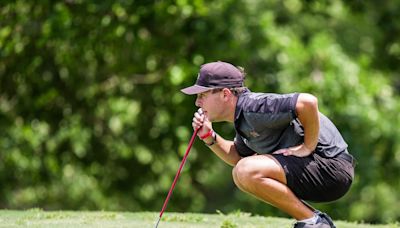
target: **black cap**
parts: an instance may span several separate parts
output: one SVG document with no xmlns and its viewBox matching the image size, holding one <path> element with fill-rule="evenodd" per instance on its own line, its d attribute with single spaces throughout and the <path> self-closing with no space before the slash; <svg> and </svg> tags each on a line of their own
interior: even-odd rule
<svg viewBox="0 0 400 228">
<path fill-rule="evenodd" d="M 229 63 L 219 61 L 217 62 L 213 62 L 202 65 L 195 85 L 182 89 L 181 91 L 186 94 L 190 95 L 202 93 L 216 88 L 228 88 L 243 87 L 244 76 L 243 72 L 236 67 Z"/>
</svg>

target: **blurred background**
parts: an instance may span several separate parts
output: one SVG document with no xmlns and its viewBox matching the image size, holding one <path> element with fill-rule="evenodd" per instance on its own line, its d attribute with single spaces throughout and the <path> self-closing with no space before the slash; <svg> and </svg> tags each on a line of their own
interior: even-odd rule
<svg viewBox="0 0 400 228">
<path fill-rule="evenodd" d="M 195 96 L 184 96 L 179 90 L 194 83 L 201 63 L 222 60 L 244 67 L 247 72 L 246 84 L 252 91 L 277 93 L 308 92 L 318 96 L 320 111 L 332 119 L 348 142 L 350 151 L 358 160 L 355 181 L 349 193 L 338 201 L 326 204 L 313 204 L 336 219 L 382 223 L 400 221 L 400 114 L 400 1 L 288 0 L 175 0 L 144 1 L 126 0 L 85 1 L 81 0 L 49 1 L 43 0 L 29 1 L 1 1 L 0 10 L 0 209 L 25 209 L 35 207 L 54 210 L 160 211 L 192 133 L 191 125 Z M 264 216 L 288 216 L 275 209 L 239 191 L 231 179 L 231 168 L 220 160 L 198 139 L 191 152 L 166 211 L 215 213 L 217 209 L 226 213 L 241 211 Z M 233 138 L 234 132 L 231 124 L 214 124 L 217 132 L 225 138 Z"/>
</svg>

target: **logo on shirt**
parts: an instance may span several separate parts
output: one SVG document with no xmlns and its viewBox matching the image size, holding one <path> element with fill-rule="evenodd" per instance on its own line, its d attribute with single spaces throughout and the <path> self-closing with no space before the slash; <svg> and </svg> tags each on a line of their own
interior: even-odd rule
<svg viewBox="0 0 400 228">
<path fill-rule="evenodd" d="M 260 135 L 255 131 L 250 131 L 249 134 L 253 137 L 259 137 Z"/>
</svg>

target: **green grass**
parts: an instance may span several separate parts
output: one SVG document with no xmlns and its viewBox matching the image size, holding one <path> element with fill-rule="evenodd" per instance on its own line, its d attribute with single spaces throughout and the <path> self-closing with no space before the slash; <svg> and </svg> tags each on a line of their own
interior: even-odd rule
<svg viewBox="0 0 400 228">
<path fill-rule="evenodd" d="M 159 217 L 158 212 L 143 212 L 139 213 L 119 212 L 98 212 L 76 211 L 44 211 L 40 209 L 25 210 L 27 211 L 4 210 L 0 210 L 0 227 L 71 227 L 75 228 L 80 227 L 128 227 L 147 228 L 154 227 Z M 213 214 L 179 213 L 175 213 L 165 212 L 158 227 L 161 228 L 221 228 L 262 228 L 288 228 L 292 227 L 294 220 L 279 218 L 255 216 L 241 212 L 225 215 L 221 213 Z M 389 228 L 400 227 L 400 224 L 374 225 L 350 223 L 342 221 L 335 221 L 338 228 Z"/>
</svg>

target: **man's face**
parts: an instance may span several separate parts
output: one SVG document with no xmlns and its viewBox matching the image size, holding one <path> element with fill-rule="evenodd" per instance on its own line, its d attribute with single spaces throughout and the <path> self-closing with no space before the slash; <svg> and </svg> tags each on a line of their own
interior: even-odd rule
<svg viewBox="0 0 400 228">
<path fill-rule="evenodd" d="M 224 110 L 222 99 L 222 92 L 221 90 L 218 90 L 214 91 L 208 91 L 203 93 L 197 94 L 197 98 L 195 104 L 198 107 L 202 108 L 203 111 L 205 116 L 207 117 L 209 121 L 213 122 L 222 121 L 222 119 L 220 119 L 222 116 L 223 108 Z"/>
</svg>

